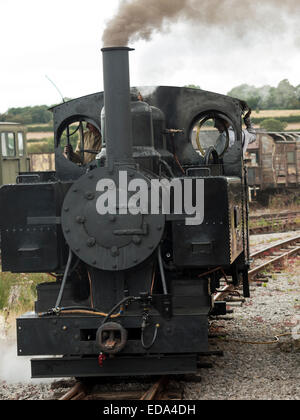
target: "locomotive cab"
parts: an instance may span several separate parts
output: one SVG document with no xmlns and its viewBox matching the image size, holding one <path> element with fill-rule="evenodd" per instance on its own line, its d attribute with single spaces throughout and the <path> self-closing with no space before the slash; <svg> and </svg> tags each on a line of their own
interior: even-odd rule
<svg viewBox="0 0 300 420">
<path fill-rule="evenodd" d="M 25 314 L 17 320 L 18 355 L 51 355 L 46 358 L 32 359 L 32 377 L 75 377 L 196 373 L 198 356 L 208 351 L 208 315 L 226 313 L 225 302 L 215 302 L 214 295 L 223 276 L 235 286 L 243 281 L 245 296 L 249 293 L 247 280 L 248 258 L 247 199 L 241 150 L 241 117 L 245 106 L 236 99 L 196 89 L 161 86 L 130 88 L 129 80 L 128 47 L 103 49 L 104 91 L 68 102 L 53 108 L 56 168 L 55 181 L 31 184 L 25 182 L 0 189 L 1 206 L 2 271 L 23 272 L 52 272 L 57 281 L 38 285 L 34 314 Z M 60 144 L 63 132 L 75 121 L 89 122 L 101 131 L 103 143 L 101 151 L 90 164 L 80 166 L 67 159 Z M 229 124 L 217 147 L 218 136 L 211 142 L 210 134 L 203 134 L 201 130 L 207 121 L 221 119 Z M 234 157 L 229 151 L 229 126 L 235 133 Z M 197 141 L 197 126 L 201 133 Z"/>
</svg>

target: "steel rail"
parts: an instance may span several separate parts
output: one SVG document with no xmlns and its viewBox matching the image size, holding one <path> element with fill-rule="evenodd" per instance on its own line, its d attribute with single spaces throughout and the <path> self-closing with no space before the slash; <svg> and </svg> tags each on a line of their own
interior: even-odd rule
<svg viewBox="0 0 300 420">
<path fill-rule="evenodd" d="M 140 399 L 141 400 L 152 400 L 159 399 L 159 396 L 167 386 L 167 385 L 169 381 L 169 377 L 165 376 L 162 376 L 151 388 L 144 393 Z"/>
<path fill-rule="evenodd" d="M 271 251 L 275 251 L 276 249 L 280 249 L 283 247 L 294 244 L 296 242 L 300 242 L 300 235 L 297 236 L 280 242 L 275 243 L 267 247 L 253 253 L 250 257 L 254 260 L 262 256 L 264 256 L 264 254 Z"/>
<path fill-rule="evenodd" d="M 300 211 L 296 210 L 297 211 L 287 211 L 281 212 L 267 213 L 259 215 L 250 215 L 249 218 L 250 220 L 269 219 L 277 219 L 284 218 L 295 217 L 298 215 L 300 215 Z"/>
<path fill-rule="evenodd" d="M 84 385 L 80 382 L 76 382 L 74 386 L 67 392 L 61 397 L 60 396 L 59 400 L 83 400 L 86 395 L 86 391 Z"/>
<path fill-rule="evenodd" d="M 249 228 L 249 234 L 252 235 L 257 235 L 267 233 L 276 233 L 285 232 L 289 230 L 291 231 L 294 230 L 294 231 L 299 229 L 300 225 L 298 221 L 287 219 L 277 219 L 272 221 L 272 224 L 271 224 L 264 226 L 256 226 Z"/>
<path fill-rule="evenodd" d="M 294 254 L 298 253 L 300 250 L 300 246 L 296 246 L 295 248 L 286 252 L 279 256 L 277 256 L 269 260 L 254 268 L 248 272 L 248 276 L 251 278 L 252 277 L 259 272 L 263 270 L 267 267 L 274 264 L 275 263 L 280 261 L 293 255 Z"/>
<path fill-rule="evenodd" d="M 221 300 L 224 296 L 225 295 L 229 292 L 234 290 L 234 286 L 232 284 L 228 284 L 222 288 L 217 294 L 213 296 L 213 300 L 216 301 Z"/>
<path fill-rule="evenodd" d="M 296 246 L 292 249 L 282 253 L 282 254 L 271 259 L 248 271 L 249 279 L 253 278 L 255 274 L 263 270 L 270 265 L 271 265 L 300 251 L 300 245 L 294 245 Z M 263 257 L 265 253 L 269 253 L 271 252 L 294 244 L 300 242 L 300 235 L 295 237 L 291 238 L 269 246 L 261 250 L 254 253 L 250 256 L 252 260 L 258 259 L 259 257 Z M 214 302 L 221 300 L 230 292 L 234 290 L 234 286 L 230 283 L 222 287 L 224 288 L 219 291 L 213 297 Z"/>
</svg>

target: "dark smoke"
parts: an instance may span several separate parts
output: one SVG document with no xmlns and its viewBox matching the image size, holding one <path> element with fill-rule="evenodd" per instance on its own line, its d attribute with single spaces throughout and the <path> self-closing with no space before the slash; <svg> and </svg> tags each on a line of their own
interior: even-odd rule
<svg viewBox="0 0 300 420">
<path fill-rule="evenodd" d="M 128 45 L 129 41 L 133 39 L 150 39 L 153 32 L 161 30 L 166 20 L 176 20 L 182 12 L 183 8 L 187 6 L 188 0 L 132 0 L 127 2 L 122 1 L 116 16 L 110 21 L 103 35 L 103 43 L 105 47 L 112 46 L 117 46 Z"/>
<path fill-rule="evenodd" d="M 260 31 L 264 29 L 271 30 L 277 30 L 285 16 L 294 17 L 300 10 L 300 0 L 294 0 L 179 0 L 122 0 L 117 13 L 108 24 L 103 35 L 103 43 L 105 47 L 114 46 L 126 46 L 130 42 L 142 39 L 147 40 L 151 39 L 152 33 L 164 31 L 166 26 L 179 21 L 190 22 L 193 26 L 200 25 L 204 25 L 220 27 L 226 30 L 235 30 L 239 34 L 246 30 L 250 27 L 254 30 Z"/>
</svg>

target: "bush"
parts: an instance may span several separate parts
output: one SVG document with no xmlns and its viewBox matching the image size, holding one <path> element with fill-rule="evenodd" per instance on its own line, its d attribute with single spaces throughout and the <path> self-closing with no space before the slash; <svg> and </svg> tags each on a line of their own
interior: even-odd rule
<svg viewBox="0 0 300 420">
<path fill-rule="evenodd" d="M 42 126 L 36 125 L 33 126 L 29 125 L 27 127 L 27 131 L 32 133 L 35 132 L 53 132 L 53 125 L 49 124 L 49 125 Z"/>
<path fill-rule="evenodd" d="M 260 124 L 260 128 L 264 129 L 267 131 L 276 131 L 274 132 L 280 131 L 284 131 L 287 126 L 287 122 L 283 122 L 277 119 L 271 118 L 263 120 Z"/>
</svg>

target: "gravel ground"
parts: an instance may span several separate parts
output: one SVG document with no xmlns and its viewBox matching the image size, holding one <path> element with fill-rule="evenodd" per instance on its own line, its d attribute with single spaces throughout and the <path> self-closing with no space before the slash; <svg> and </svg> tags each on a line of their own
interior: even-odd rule
<svg viewBox="0 0 300 420">
<path fill-rule="evenodd" d="M 294 257 L 281 273 L 270 273 L 268 282 L 264 283 L 262 287 L 254 287 L 251 298 L 246 300 L 243 306 L 231 306 L 235 313 L 225 316 L 230 319 L 216 319 L 211 322 L 213 330 L 218 332 L 219 337 L 211 339 L 211 350 L 220 349 L 224 351 L 224 357 L 211 356 L 202 360 L 214 363 L 212 369 L 200 369 L 201 383 L 189 382 L 182 383 L 184 390 L 184 399 L 206 400 L 211 399 L 252 399 L 281 399 L 300 400 L 300 346 L 299 342 L 300 330 L 300 257 Z M 3 330 L 4 319 L 0 317 L 0 400 L 44 400 L 56 398 L 67 390 L 73 381 L 40 381 L 30 379 L 30 358 L 21 358 L 16 356 L 16 343 L 5 336 L 11 335 Z M 298 232 L 288 234 L 257 235 L 251 238 L 251 252 L 269 244 L 270 237 L 276 241 L 295 236 Z M 276 334 L 290 334 L 279 338 L 279 342 L 275 344 L 259 345 L 241 343 L 245 341 L 256 342 L 273 341 Z M 129 390 L 131 386 L 127 384 L 125 389 Z"/>
<path fill-rule="evenodd" d="M 251 294 L 251 298 L 246 300 L 242 307 L 233 307 L 235 313 L 226 320 L 218 320 L 213 322 L 213 327 L 225 335 L 211 341 L 211 349 L 217 348 L 224 351 L 224 357 L 210 357 L 209 361 L 213 361 L 213 368 L 200 370 L 202 381 L 198 384 L 191 383 L 185 384 L 185 399 L 207 400 L 212 399 L 229 400 L 240 399 L 257 400 L 261 399 L 278 400 L 300 400 L 300 279 L 299 275 L 300 265 L 300 257 L 295 257 L 292 265 L 287 268 L 284 273 L 272 273 L 264 287 L 255 287 Z M 275 344 L 245 344 L 242 342 L 265 342 L 276 341 L 274 337 L 278 334 L 291 334 L 279 338 L 279 342 Z"/>
</svg>

